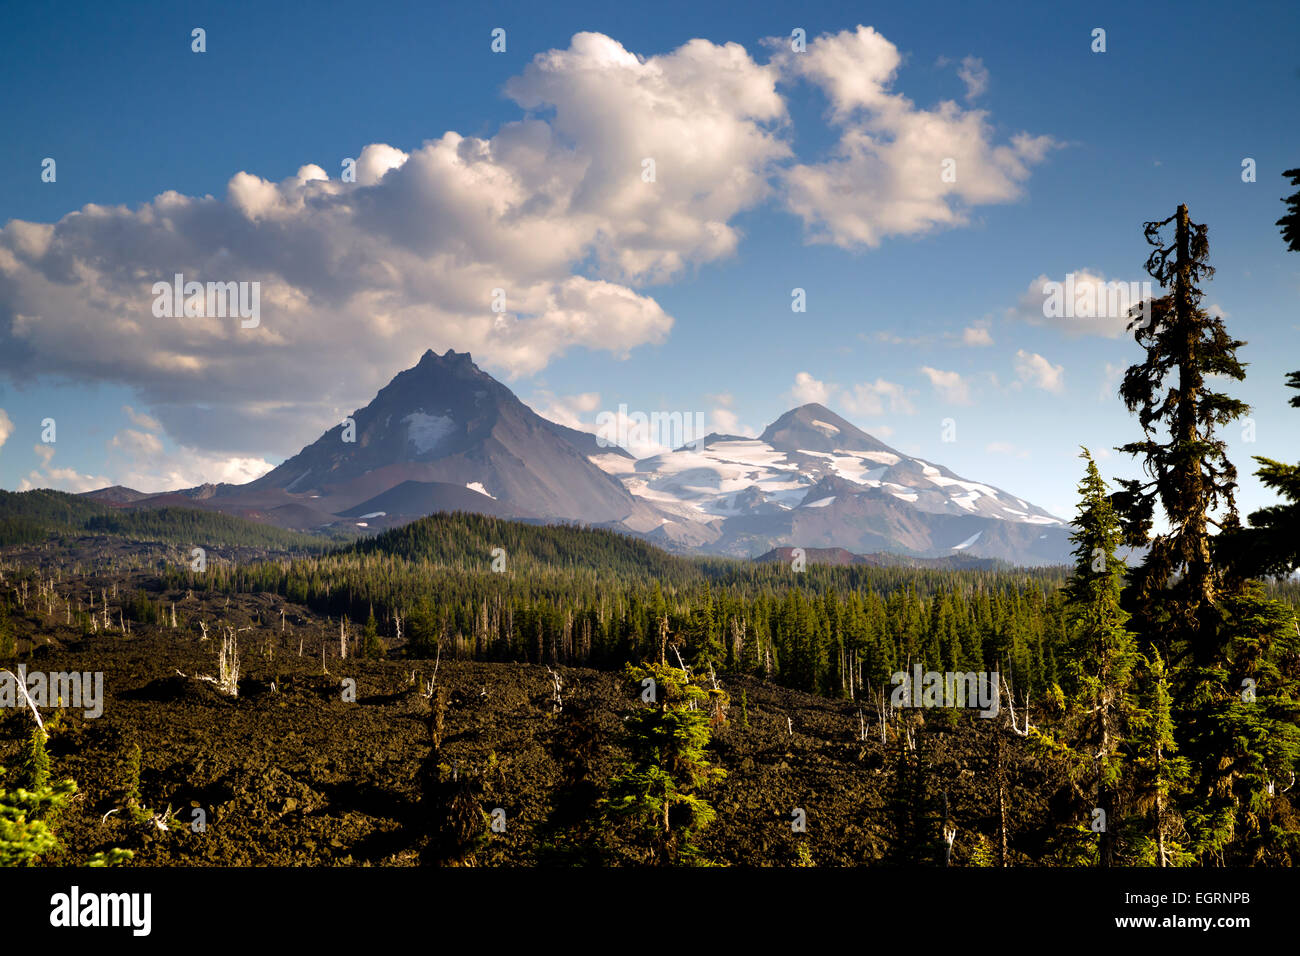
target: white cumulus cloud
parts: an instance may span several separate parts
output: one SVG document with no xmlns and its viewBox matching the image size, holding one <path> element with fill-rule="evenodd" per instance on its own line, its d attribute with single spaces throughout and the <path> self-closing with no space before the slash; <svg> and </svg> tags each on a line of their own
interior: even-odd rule
<svg viewBox="0 0 1300 956">
<path fill-rule="evenodd" d="M 1063 366 L 1053 364 L 1041 355 L 1021 349 L 1017 351 L 1015 359 L 1015 369 L 1021 383 L 1059 394 L 1064 391 Z"/>
<path fill-rule="evenodd" d="M 972 206 L 1012 202 L 1020 197 L 1031 166 L 1041 162 L 1057 143 L 1050 137 L 1018 133 L 999 143 L 983 109 L 964 109 L 952 101 L 943 101 L 931 109 L 921 108 L 893 88 L 903 59 L 896 46 L 871 27 L 818 36 L 802 54 L 782 49 L 773 58 L 791 77 L 801 77 L 821 88 L 830 101 L 832 122 L 840 129 L 840 138 L 831 156 L 823 162 L 793 165 L 786 174 L 787 206 L 802 219 L 811 239 L 844 247 L 877 247 L 885 237 L 916 235 L 968 223 Z M 988 83 L 981 63 L 968 59 L 962 64 L 969 95 Z"/>
</svg>

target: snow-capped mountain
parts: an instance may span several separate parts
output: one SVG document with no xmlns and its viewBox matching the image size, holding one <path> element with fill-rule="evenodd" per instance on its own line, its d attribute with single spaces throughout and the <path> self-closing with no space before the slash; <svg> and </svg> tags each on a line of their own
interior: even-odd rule
<svg viewBox="0 0 1300 956">
<path fill-rule="evenodd" d="M 670 516 L 651 535 L 672 544 L 679 535 L 698 538 L 698 524 L 717 533 L 699 544 L 707 551 L 749 557 L 782 546 L 899 552 L 926 558 L 963 553 L 1025 563 L 1052 563 L 1068 561 L 1068 525 L 1046 511 L 1010 493 L 981 482 L 967 480 L 939 465 L 906 455 L 886 445 L 817 403 L 788 411 L 756 438 L 713 434 L 696 444 L 634 462 L 598 455 L 592 459 L 622 480 L 627 490 Z"/>
<path fill-rule="evenodd" d="M 618 447 L 603 447 L 594 436 L 541 418 L 463 353 L 449 351 L 441 356 L 427 351 L 416 366 L 399 373 L 370 402 L 262 478 L 244 485 L 207 485 L 151 497 L 123 488 L 90 493 L 125 507 L 187 506 L 208 508 L 301 530 L 341 524 L 375 531 L 440 511 L 469 511 L 530 520 L 582 522 L 640 535 L 675 551 L 756 557 L 781 547 L 840 548 L 859 554 L 886 552 L 920 559 L 959 555 L 1029 564 L 1061 563 L 1069 559 L 1068 527 L 1055 517 L 1008 492 L 960 477 L 944 467 L 897 452 L 821 405 L 809 404 L 785 413 L 757 438 L 712 434 L 697 444 L 638 461 Z"/>
<path fill-rule="evenodd" d="M 820 404 L 808 404 L 786 413 L 756 438 L 710 434 L 699 449 L 689 446 L 621 466 L 614 461 L 600 460 L 611 473 L 618 474 L 632 493 L 685 514 L 695 513 L 704 518 L 766 513 L 774 514 L 798 508 L 825 508 L 833 504 L 837 488 L 847 493 L 896 498 L 928 513 L 974 515 L 1053 526 L 1062 525 L 1059 519 L 1020 498 L 986 484 L 963 479 L 946 468 L 902 454 L 860 430 Z"/>
</svg>

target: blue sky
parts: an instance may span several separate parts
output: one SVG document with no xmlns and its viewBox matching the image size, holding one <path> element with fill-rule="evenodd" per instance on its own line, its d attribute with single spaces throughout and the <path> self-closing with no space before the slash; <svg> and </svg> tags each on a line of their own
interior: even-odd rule
<svg viewBox="0 0 1300 956">
<path fill-rule="evenodd" d="M 110 481 L 151 487 L 246 478 L 296 452 L 429 348 L 466 350 L 542 413 L 589 428 L 604 409 L 702 411 L 716 428 L 757 432 L 787 408 L 814 397 L 899 448 L 1071 516 L 1083 443 L 1101 453 L 1140 434 L 1114 394 L 1117 372 L 1141 355 L 1112 325 L 1049 321 L 1036 314 L 1030 284 L 1076 272 L 1122 281 L 1145 280 L 1142 225 L 1185 203 L 1208 229 L 1217 275 L 1204 292 L 1246 346 L 1249 380 L 1229 390 L 1253 404 L 1254 441 L 1227 429 L 1245 511 L 1267 503 L 1249 456 L 1296 459 L 1300 421 L 1281 382 L 1300 362 L 1300 255 L 1286 252 L 1277 230 L 1286 169 L 1300 165 L 1300 10 L 1293 4 L 1037 4 L 672 4 L 314 4 L 300 11 L 269 4 L 35 4 L 9 10 L 1 43 L 0 170 L 0 487 L 87 488 Z M 227 319 L 155 319 L 148 287 L 180 270 L 201 279 L 262 281 L 262 325 L 249 333 Z M 914 181 L 950 152 L 960 156 L 952 189 Z M 366 157 L 358 184 L 340 183 L 341 160 Z M 507 290 L 507 326 L 486 305 L 494 287 Z M 1108 478 L 1135 472 L 1115 453 L 1099 462 Z M 57 443 L 39 449 L 43 419 L 57 420 Z M 657 158 L 657 182 L 644 184 L 638 158 Z M 206 30 L 206 53 L 191 52 L 192 28 Z M 806 290 L 807 312 L 791 312 L 793 288 Z M 807 32 L 806 52 L 789 50 L 794 28 Z M 506 52 L 490 50 L 495 27 L 506 29 Z M 1257 182 L 1242 182 L 1242 159 L 1255 160 Z M 1106 29 L 1106 52 L 1091 51 L 1095 27 Z M 55 182 L 41 181 L 44 158 L 57 161 Z M 944 418 L 955 421 L 956 441 L 942 441 Z M 893 144 L 910 136 L 921 162 Z"/>
</svg>

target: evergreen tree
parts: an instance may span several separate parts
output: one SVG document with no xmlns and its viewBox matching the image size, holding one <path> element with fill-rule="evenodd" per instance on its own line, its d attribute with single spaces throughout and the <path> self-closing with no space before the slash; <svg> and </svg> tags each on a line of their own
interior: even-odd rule
<svg viewBox="0 0 1300 956">
<path fill-rule="evenodd" d="M 46 787 L 50 772 L 50 764 L 45 745 L 47 738 L 45 731 L 39 726 L 34 726 L 31 735 L 24 744 L 21 754 L 21 770 L 16 782 L 19 788 L 28 791 L 39 791 Z"/>
<path fill-rule="evenodd" d="M 385 647 L 378 634 L 377 623 L 372 608 L 363 630 L 361 646 L 361 654 L 364 658 L 373 659 L 378 659 L 385 656 Z"/>
<path fill-rule="evenodd" d="M 0 866 L 19 866 L 28 865 L 37 858 L 58 849 L 59 842 L 48 820 L 56 811 L 66 807 L 77 789 L 73 781 L 64 780 L 52 786 L 47 783 L 32 791 L 20 785 L 10 792 L 0 787 Z"/>
<path fill-rule="evenodd" d="M 717 668 L 721 665 L 725 655 L 711 587 L 706 583 L 698 607 L 692 611 L 688 634 L 689 658 L 692 669 L 706 673 L 710 666 Z"/>
<path fill-rule="evenodd" d="M 1134 755 L 1133 779 L 1136 809 L 1146 817 L 1146 825 L 1140 828 L 1134 841 L 1138 848 L 1134 862 L 1140 865 L 1164 867 L 1185 865 L 1191 861 L 1191 855 L 1184 850 L 1181 820 L 1174 801 L 1185 792 L 1190 772 L 1188 761 L 1178 753 L 1172 713 L 1172 696 L 1169 689 L 1166 664 L 1157 651 L 1143 658 L 1139 680 L 1140 696 L 1131 718 L 1131 742 Z"/>
<path fill-rule="evenodd" d="M 422 657 L 435 657 L 438 649 L 441 636 L 441 623 L 431 604 L 427 602 L 421 602 L 407 614 L 406 627 L 409 642 L 408 650 L 411 655 Z"/>
<path fill-rule="evenodd" d="M 931 771 L 926 733 L 918 731 L 914 737 L 915 749 L 908 748 L 903 737 L 899 739 L 894 774 L 886 801 L 893 824 L 893 838 L 890 843 L 886 861 L 899 866 L 938 866 L 945 861 L 945 847 L 941 831 L 941 815 L 939 803 L 931 789 Z"/>
<path fill-rule="evenodd" d="M 1090 764 L 1096 802 L 1094 806 L 1103 811 L 1106 824 L 1100 832 L 1098 860 L 1103 867 L 1116 864 L 1114 832 L 1119 819 L 1116 803 L 1122 769 L 1126 698 L 1137 656 L 1134 635 L 1125 626 L 1130 615 L 1120 607 L 1125 565 L 1114 553 L 1121 540 L 1121 531 L 1103 481 L 1089 452 L 1083 449 L 1088 471 L 1079 486 L 1081 499 L 1072 536 L 1077 567 L 1066 589 L 1066 616 L 1070 662 L 1071 712 L 1082 724 L 1071 742 Z"/>
<path fill-rule="evenodd" d="M 1189 753 L 1206 756 L 1198 766 L 1196 798 L 1187 815 L 1196 854 L 1220 864 L 1252 864 L 1262 855 L 1288 855 L 1300 847 L 1296 825 L 1267 829 L 1261 822 L 1276 809 L 1274 801 L 1287 801 L 1280 818 L 1294 820 L 1287 798 L 1277 793 L 1277 782 L 1288 788 L 1300 764 L 1300 687 L 1295 664 L 1300 655 L 1300 636 L 1292 609 L 1264 595 L 1259 585 L 1253 582 L 1221 602 L 1222 630 L 1228 641 L 1221 659 L 1195 670 L 1194 696 L 1187 708 L 1197 718 L 1188 722 Z"/>
<path fill-rule="evenodd" d="M 726 775 L 722 769 L 712 766 L 705 752 L 710 740 L 710 692 L 695 684 L 687 673 L 662 661 L 628 666 L 626 673 L 629 687 L 637 696 L 652 687 L 654 700 L 631 711 L 625 719 L 626 743 L 630 756 L 610 784 L 608 796 L 601 803 L 606 817 L 612 824 L 629 823 L 638 861 L 662 866 L 701 862 L 696 838 L 713 819 L 716 811 L 702 796 L 708 786 Z"/>
<path fill-rule="evenodd" d="M 1149 548 L 1146 559 L 1134 577 L 1149 640 L 1158 632 L 1167 635 L 1165 658 L 1188 651 L 1198 664 L 1210 661 L 1217 651 L 1213 610 L 1222 581 L 1211 557 L 1209 525 L 1231 530 L 1239 524 L 1235 503 L 1236 471 L 1216 430 L 1249 412 L 1249 405 L 1207 386 L 1209 375 L 1241 381 L 1246 373 L 1235 352 L 1244 342 L 1230 338 L 1221 318 L 1202 309 L 1199 281 L 1214 274 L 1208 263 L 1208 228 L 1190 221 L 1185 204 L 1170 219 L 1145 224 L 1146 240 L 1155 248 L 1147 260 L 1147 271 L 1169 293 L 1149 301 L 1149 322 L 1134 317 L 1130 326 L 1146 360 L 1127 369 L 1119 392 L 1130 412 L 1136 412 L 1145 437 L 1119 449 L 1140 458 L 1150 480 L 1126 479 L 1114 500 L 1130 545 Z M 1150 536 L 1157 503 L 1167 520 L 1169 532 Z M 1160 230 L 1173 221 L 1176 231 L 1171 245 L 1164 246 Z"/>
<path fill-rule="evenodd" d="M 1235 834 L 1251 826 L 1247 819 L 1266 799 L 1260 775 L 1251 769 L 1269 761 L 1262 749 L 1266 737 L 1246 731 L 1259 715 L 1242 711 L 1240 684 L 1281 649 L 1277 637 L 1263 638 L 1258 617 L 1273 615 L 1237 574 L 1226 574 L 1213 560 L 1212 524 L 1231 542 L 1240 530 L 1235 504 L 1236 473 L 1215 430 L 1249 411 L 1247 404 L 1207 387 L 1210 375 L 1242 381 L 1245 368 L 1235 355 L 1243 342 L 1230 338 L 1221 319 L 1200 308 L 1199 280 L 1209 276 L 1207 229 L 1190 221 L 1184 205 L 1167 221 L 1146 223 L 1146 237 L 1155 248 L 1148 260 L 1148 272 L 1171 292 L 1151 302 L 1151 323 L 1134 321 L 1135 338 L 1147 351 L 1146 361 L 1128 369 L 1120 391 L 1130 411 L 1136 411 L 1146 439 L 1125 445 L 1122 450 L 1141 457 L 1150 481 L 1128 480 L 1115 499 L 1131 543 L 1148 545 L 1148 556 L 1134 578 L 1140 627 L 1149 649 L 1162 651 L 1173 678 L 1174 728 L 1195 772 L 1184 816 L 1191 833 L 1187 845 L 1205 862 L 1223 861 Z M 1157 502 L 1169 527 L 1165 533 L 1149 537 Z M 1170 246 L 1162 245 L 1160 229 L 1175 221 L 1175 238 Z M 1290 738 L 1283 721 L 1269 717 L 1269 725 L 1284 741 Z"/>
<path fill-rule="evenodd" d="M 53 828 L 62 810 L 66 809 L 78 791 L 74 780 L 67 779 L 52 783 L 48 779 L 49 766 L 44 749 L 45 733 L 37 726 L 24 755 L 28 762 L 12 791 L 0 786 L 0 867 L 33 865 L 42 857 L 47 857 L 60 850 L 60 842 Z M 84 865 L 91 867 L 106 867 L 129 860 L 133 855 L 132 851 L 114 848 L 95 853 Z M 0 766 L 0 779 L 5 775 L 5 769 Z M 36 754 L 38 766 L 31 765 Z"/>
</svg>

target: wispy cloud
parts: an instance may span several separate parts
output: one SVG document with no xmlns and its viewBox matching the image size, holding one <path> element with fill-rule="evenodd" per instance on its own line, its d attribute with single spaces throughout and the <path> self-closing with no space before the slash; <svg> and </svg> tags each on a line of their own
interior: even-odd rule
<svg viewBox="0 0 1300 956">
<path fill-rule="evenodd" d="M 804 371 L 797 373 L 790 395 L 796 404 L 815 403 L 836 405 L 850 414 L 867 417 L 877 417 L 887 414 L 915 414 L 915 409 L 903 385 L 878 378 L 872 382 L 862 382 L 847 386 L 824 382 Z"/>
<path fill-rule="evenodd" d="M 981 58 L 967 56 L 962 61 L 957 74 L 966 86 L 965 99 L 969 102 L 981 97 L 988 90 L 990 75 Z"/>
<path fill-rule="evenodd" d="M 943 402 L 958 405 L 969 405 L 972 401 L 969 384 L 958 372 L 936 369 L 925 365 L 920 370 L 929 380 L 935 392 Z"/>
<path fill-rule="evenodd" d="M 992 346 L 994 342 L 987 322 L 978 322 L 963 329 L 962 338 L 962 343 L 967 346 L 976 347 L 983 347 Z"/>
</svg>

